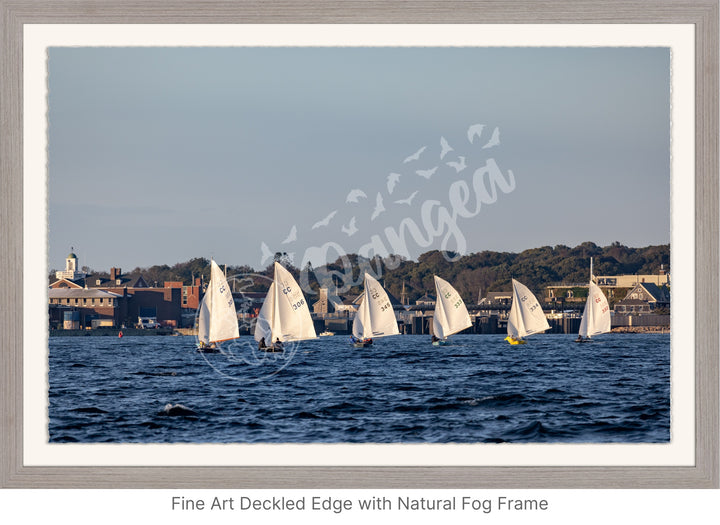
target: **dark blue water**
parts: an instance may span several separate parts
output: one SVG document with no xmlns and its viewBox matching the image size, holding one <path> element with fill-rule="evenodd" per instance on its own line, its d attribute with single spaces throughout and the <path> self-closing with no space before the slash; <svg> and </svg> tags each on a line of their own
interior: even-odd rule
<svg viewBox="0 0 720 525">
<path fill-rule="evenodd" d="M 324 337 L 286 348 L 286 355 L 258 354 L 250 336 L 224 348 L 224 354 L 198 354 L 193 337 L 50 337 L 49 372 L 49 433 L 51 442 L 118 443 L 156 442 L 235 443 L 261 442 L 462 443 L 510 442 L 515 443 L 630 443 L 668 442 L 670 438 L 670 335 L 606 334 L 589 344 L 573 344 L 574 335 L 539 335 L 531 337 L 525 346 L 509 346 L 500 335 L 453 336 L 453 346 L 433 347 L 426 336 L 399 336 L 377 339 L 373 347 L 358 349 L 351 347 L 346 336 Z"/>
</svg>

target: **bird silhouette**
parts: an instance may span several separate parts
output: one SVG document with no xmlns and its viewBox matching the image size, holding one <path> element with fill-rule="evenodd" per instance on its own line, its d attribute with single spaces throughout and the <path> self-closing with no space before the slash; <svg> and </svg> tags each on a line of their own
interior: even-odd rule
<svg viewBox="0 0 720 525">
<path fill-rule="evenodd" d="M 442 160 L 445 156 L 445 155 L 451 151 L 455 150 L 450 146 L 449 145 L 445 138 L 441 136 L 440 140 L 441 148 L 440 159 Z"/>
<path fill-rule="evenodd" d="M 393 193 L 394 189 L 398 182 L 401 176 L 401 174 L 395 173 L 390 173 L 390 174 L 387 178 L 387 185 L 388 193 L 391 194 Z"/>
<path fill-rule="evenodd" d="M 349 193 L 346 198 L 346 203 L 356 203 L 358 202 L 360 198 L 366 198 L 367 196 L 362 190 L 358 189 L 354 189 L 349 192 Z"/>
<path fill-rule="evenodd" d="M 336 215 L 337 211 L 338 210 L 334 210 L 324 218 L 313 225 L 311 229 L 316 229 L 320 227 L 328 226 L 329 223 L 332 218 Z"/>
<path fill-rule="evenodd" d="M 426 148 L 426 146 L 424 146 L 410 156 L 407 157 L 403 162 L 403 163 L 407 163 L 416 160 L 418 160 L 420 156 Z"/>
<path fill-rule="evenodd" d="M 344 226 L 341 227 L 341 231 L 349 236 L 351 236 L 356 233 L 358 229 L 355 224 L 356 218 L 353 216 L 347 226 L 342 225 Z"/>
<path fill-rule="evenodd" d="M 434 173 L 435 173 L 438 168 L 437 166 L 433 168 L 428 170 L 418 170 L 417 169 L 416 174 L 426 179 L 430 179 Z"/>
<path fill-rule="evenodd" d="M 282 241 L 282 244 L 287 244 L 297 240 L 297 226 L 293 225 L 286 239 Z"/>
<path fill-rule="evenodd" d="M 463 170 L 467 167 L 464 156 L 460 156 L 458 157 L 459 161 L 455 162 L 456 161 L 452 161 L 445 163 L 449 166 L 455 169 L 457 173 L 458 173 Z"/>
<path fill-rule="evenodd" d="M 395 201 L 396 204 L 404 204 L 411 205 L 412 201 L 416 195 L 417 195 L 418 191 L 414 191 L 408 198 L 400 200 Z"/>
<path fill-rule="evenodd" d="M 467 131 L 467 136 L 470 143 L 473 143 L 475 134 L 476 134 L 479 138 L 485 126 L 481 124 L 474 124 L 469 127 Z"/>
<path fill-rule="evenodd" d="M 482 149 L 485 149 L 493 147 L 499 144 L 500 144 L 499 133 L 499 128 L 497 127 L 496 126 L 491 137 L 489 141 L 484 145 Z"/>
<path fill-rule="evenodd" d="M 382 196 L 379 192 L 376 197 L 376 205 L 371 216 L 371 221 L 375 220 L 379 215 L 385 211 L 385 208 L 383 204 L 383 200 Z"/>
<path fill-rule="evenodd" d="M 269 249 L 269 248 L 265 242 L 261 242 L 261 260 L 259 264 L 264 265 L 267 260 L 273 258 L 273 254 Z"/>
</svg>

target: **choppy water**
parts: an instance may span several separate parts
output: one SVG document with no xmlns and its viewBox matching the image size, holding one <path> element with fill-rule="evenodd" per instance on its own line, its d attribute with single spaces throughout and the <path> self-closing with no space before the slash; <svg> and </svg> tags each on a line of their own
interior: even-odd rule
<svg viewBox="0 0 720 525">
<path fill-rule="evenodd" d="M 225 354 L 198 354 L 193 337 L 50 337 L 49 372 L 49 441 L 94 443 L 181 442 L 359 442 L 363 443 L 540 442 L 667 442 L 670 438 L 670 335 L 606 334 L 590 344 L 573 344 L 574 335 L 542 335 L 532 336 L 524 346 L 509 346 L 500 335 L 454 335 L 452 347 L 433 347 L 426 336 L 397 336 L 375 340 L 375 346 L 358 350 L 349 345 L 347 336 L 324 337 L 287 348 L 286 355 L 258 354 L 251 336 L 224 348 Z M 175 410 L 164 410 L 167 405 L 183 405 Z"/>
</svg>

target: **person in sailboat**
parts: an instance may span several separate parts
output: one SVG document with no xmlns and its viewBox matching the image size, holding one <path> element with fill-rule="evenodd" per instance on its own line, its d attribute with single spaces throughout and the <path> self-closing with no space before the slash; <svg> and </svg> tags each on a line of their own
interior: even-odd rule
<svg viewBox="0 0 720 525">
<path fill-rule="evenodd" d="M 434 343 L 440 341 L 440 339 L 433 334 L 431 340 Z"/>
<path fill-rule="evenodd" d="M 284 348 L 282 341 L 281 341 L 278 337 L 273 345 L 273 347 L 277 350 L 283 350 Z"/>
<path fill-rule="evenodd" d="M 265 339 L 266 338 L 262 337 L 259 342 L 259 349 L 264 349 L 266 348 L 266 344 Z"/>
</svg>

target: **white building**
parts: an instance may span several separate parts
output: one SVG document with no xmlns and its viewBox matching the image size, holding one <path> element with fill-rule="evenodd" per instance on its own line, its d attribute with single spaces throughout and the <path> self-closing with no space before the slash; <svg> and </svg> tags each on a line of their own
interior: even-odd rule
<svg viewBox="0 0 720 525">
<path fill-rule="evenodd" d="M 78 259 L 76 255 L 71 252 L 66 259 L 66 267 L 64 271 L 56 271 L 56 279 L 65 279 L 73 281 L 80 279 L 84 279 L 87 275 L 85 273 L 78 271 Z"/>
</svg>

